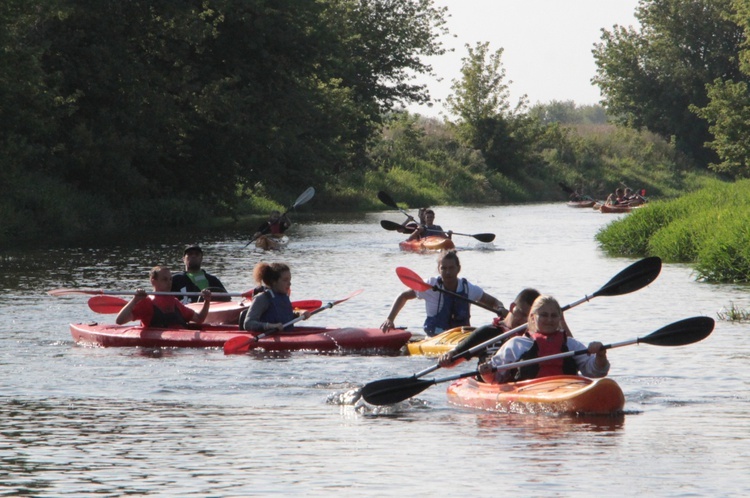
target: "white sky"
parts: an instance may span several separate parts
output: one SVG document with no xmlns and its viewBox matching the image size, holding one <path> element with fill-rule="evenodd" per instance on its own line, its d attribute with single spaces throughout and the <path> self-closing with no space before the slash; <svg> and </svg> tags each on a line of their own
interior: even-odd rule
<svg viewBox="0 0 750 498">
<path fill-rule="evenodd" d="M 503 47 L 502 64 L 506 71 L 506 82 L 510 81 L 511 105 L 515 105 L 522 95 L 527 94 L 530 104 L 572 100 L 579 105 L 596 104 L 600 99 L 599 89 L 589 82 L 596 72 L 592 51 L 594 44 L 600 41 L 600 30 L 604 28 L 611 31 L 613 25 L 638 26 L 634 13 L 639 0 L 434 0 L 437 7 L 448 6 L 447 25 L 452 35 L 442 39 L 446 49 L 456 49 L 442 56 L 425 59 L 432 65 L 438 78 L 419 77 L 416 81 L 427 84 L 433 101 L 439 98 L 442 102 L 451 92 L 452 80 L 460 78 L 461 58 L 467 55 L 465 44 L 473 46 L 478 42 L 489 42 L 491 52 Z M 434 117 L 445 112 L 441 101 L 431 107 L 410 105 L 408 111 Z"/>
</svg>

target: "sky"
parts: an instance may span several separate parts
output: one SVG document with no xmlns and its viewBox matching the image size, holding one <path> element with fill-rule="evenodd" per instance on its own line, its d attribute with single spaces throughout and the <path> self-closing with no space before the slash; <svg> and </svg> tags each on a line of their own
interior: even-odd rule
<svg viewBox="0 0 750 498">
<path fill-rule="evenodd" d="M 473 47 L 478 42 L 488 42 L 491 53 L 503 47 L 501 60 L 506 73 L 506 83 L 510 82 L 510 102 L 513 107 L 522 95 L 526 93 L 530 104 L 572 100 L 579 105 L 597 104 L 600 99 L 599 89 L 589 82 L 596 72 L 592 51 L 594 44 L 600 41 L 601 29 L 612 30 L 613 25 L 638 27 L 634 12 L 639 0 L 434 0 L 436 7 L 448 6 L 446 18 L 450 36 L 441 38 L 447 49 L 456 49 L 441 56 L 423 59 L 432 65 L 437 78 L 419 76 L 415 82 L 427 84 L 432 98 L 444 100 L 451 92 L 452 79 L 460 79 L 461 58 L 467 56 L 466 43 Z M 440 101 L 431 107 L 411 105 L 406 108 L 411 112 L 434 117 L 447 113 Z"/>
</svg>

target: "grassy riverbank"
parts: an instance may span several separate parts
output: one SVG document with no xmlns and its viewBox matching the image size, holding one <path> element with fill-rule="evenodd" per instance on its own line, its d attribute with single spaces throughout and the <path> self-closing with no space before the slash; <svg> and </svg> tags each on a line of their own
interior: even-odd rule
<svg viewBox="0 0 750 498">
<path fill-rule="evenodd" d="M 609 225 L 597 234 L 597 239 L 607 254 L 623 256 L 659 256 L 666 262 L 688 263 L 694 267 L 699 279 L 709 282 L 738 283 L 750 283 L 750 180 L 744 180 L 733 183 L 725 183 L 715 180 L 707 180 L 704 188 L 670 201 L 660 201 L 654 202 Z"/>
</svg>

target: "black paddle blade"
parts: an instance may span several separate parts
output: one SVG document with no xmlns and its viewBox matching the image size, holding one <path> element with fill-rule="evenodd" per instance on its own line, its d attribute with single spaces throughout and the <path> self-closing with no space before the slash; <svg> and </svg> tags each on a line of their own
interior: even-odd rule
<svg viewBox="0 0 750 498">
<path fill-rule="evenodd" d="M 385 192 L 383 191 L 379 191 L 377 195 L 380 201 L 389 206 L 398 209 L 398 207 L 394 200 Z"/>
<path fill-rule="evenodd" d="M 643 343 L 660 346 L 681 346 L 690 344 L 701 341 L 710 335 L 714 328 L 715 323 L 713 319 L 709 317 L 701 316 L 686 319 L 673 323 L 654 332 L 645 337 L 638 339 L 638 343 Z"/>
<path fill-rule="evenodd" d="M 656 279 L 660 272 L 662 264 L 660 257 L 649 257 L 638 261 L 623 270 L 615 276 L 601 288 L 592 295 L 592 297 L 601 296 L 615 296 L 630 293 L 645 287 Z"/>
<path fill-rule="evenodd" d="M 381 227 L 387 230 L 392 231 L 397 231 L 403 227 L 399 224 L 391 221 L 385 220 L 381 220 L 380 225 L 381 223 Z"/>
<path fill-rule="evenodd" d="M 481 234 L 477 234 L 473 235 L 474 238 L 482 242 L 488 243 L 494 241 L 496 235 L 492 233 L 479 233 Z"/>
<path fill-rule="evenodd" d="M 385 405 L 394 404 L 403 401 L 420 393 L 435 383 L 435 380 L 420 380 L 413 377 L 399 378 L 383 379 L 366 384 L 361 391 L 363 399 L 367 402 L 374 405 Z"/>
</svg>

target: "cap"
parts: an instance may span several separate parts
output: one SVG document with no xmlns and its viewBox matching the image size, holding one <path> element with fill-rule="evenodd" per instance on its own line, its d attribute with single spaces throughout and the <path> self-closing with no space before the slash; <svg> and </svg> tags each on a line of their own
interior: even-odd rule
<svg viewBox="0 0 750 498">
<path fill-rule="evenodd" d="M 197 251 L 201 253 L 202 254 L 203 252 L 199 245 L 190 245 L 186 247 L 183 253 L 183 255 L 184 255 L 191 251 Z"/>
</svg>

